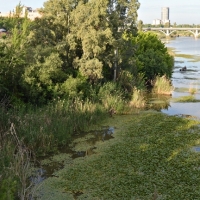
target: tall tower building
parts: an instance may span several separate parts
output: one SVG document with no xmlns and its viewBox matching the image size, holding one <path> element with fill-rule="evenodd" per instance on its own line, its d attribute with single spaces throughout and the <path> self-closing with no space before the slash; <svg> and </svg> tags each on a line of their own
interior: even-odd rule
<svg viewBox="0 0 200 200">
<path fill-rule="evenodd" d="M 161 12 L 161 20 L 163 24 L 170 22 L 169 21 L 169 7 L 162 7 Z"/>
</svg>

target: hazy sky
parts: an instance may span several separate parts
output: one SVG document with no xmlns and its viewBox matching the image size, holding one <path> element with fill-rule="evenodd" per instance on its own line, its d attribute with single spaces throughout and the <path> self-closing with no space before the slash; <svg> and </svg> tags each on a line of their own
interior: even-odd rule
<svg viewBox="0 0 200 200">
<path fill-rule="evenodd" d="M 161 17 L 161 8 L 164 7 L 169 7 L 170 9 L 170 20 L 172 24 L 175 22 L 178 24 L 200 24 L 200 0 L 138 0 L 141 4 L 140 8 L 138 11 L 138 20 L 142 20 L 146 25 L 147 22 L 151 24 L 154 19 L 160 19 Z M 0 0 L 0 12 L 7 12 L 12 11 L 15 7 L 20 1 L 20 0 L 4 0 Z M 33 8 L 33 9 L 42 7 L 44 2 L 47 0 L 21 0 L 21 2 L 22 5 L 28 6 Z"/>
<path fill-rule="evenodd" d="M 43 2 L 44 4 L 45 0 L 0 0 L 0 12 L 4 13 L 7 12 L 12 11 L 16 6 L 17 5 L 18 5 L 20 1 L 21 3 L 21 5 L 28 6 L 28 7 L 32 7 L 32 9 L 40 8 L 43 7 Z"/>
<path fill-rule="evenodd" d="M 140 8 L 138 11 L 138 20 L 142 20 L 144 24 L 148 23 L 152 24 L 153 19 L 161 19 L 161 8 L 164 7 L 169 7 L 170 11 L 169 15 L 170 21 L 173 24 L 175 22 L 178 24 L 200 24 L 200 0 L 137 0 L 141 3 Z"/>
</svg>

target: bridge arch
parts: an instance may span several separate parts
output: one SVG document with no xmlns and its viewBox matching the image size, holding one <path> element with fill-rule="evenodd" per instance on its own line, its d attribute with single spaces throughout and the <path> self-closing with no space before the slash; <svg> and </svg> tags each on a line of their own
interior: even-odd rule
<svg viewBox="0 0 200 200">
<path fill-rule="evenodd" d="M 177 30 L 173 30 L 168 32 L 162 30 L 158 30 L 158 31 L 163 33 L 167 36 L 169 36 L 174 32 Z"/>
<path fill-rule="evenodd" d="M 169 28 L 165 28 L 159 27 L 161 28 L 143 28 L 143 31 L 158 31 L 163 33 L 167 36 L 169 36 L 174 32 L 179 30 L 183 31 L 187 31 L 193 34 L 196 39 L 200 34 L 200 28 L 177 28 L 179 27 L 175 28 L 171 27 Z"/>
<path fill-rule="evenodd" d="M 196 31 L 195 32 L 191 30 L 185 30 L 193 34 L 196 39 L 200 34 L 200 32 Z"/>
</svg>

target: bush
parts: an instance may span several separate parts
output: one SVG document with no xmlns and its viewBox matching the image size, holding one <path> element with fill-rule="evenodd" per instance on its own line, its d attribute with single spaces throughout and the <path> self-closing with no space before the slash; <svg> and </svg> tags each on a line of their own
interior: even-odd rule
<svg viewBox="0 0 200 200">
<path fill-rule="evenodd" d="M 134 75 L 128 71 L 124 70 L 122 71 L 121 72 L 119 78 L 119 85 L 126 91 L 130 94 L 133 90 L 135 86 L 136 87 L 140 89 L 145 89 L 144 75 L 140 73 L 139 73 L 136 75 Z"/>
<path fill-rule="evenodd" d="M 100 102 L 105 108 L 106 110 L 115 109 L 115 111 L 119 112 L 123 110 L 125 106 L 125 101 L 123 96 L 123 92 L 120 89 L 117 84 L 112 82 L 109 82 L 105 84 L 100 88 L 98 95 L 98 99 L 99 97 Z"/>
<path fill-rule="evenodd" d="M 64 97 L 72 99 L 77 98 L 77 97 L 82 98 L 83 96 L 83 91 L 81 91 L 81 85 L 82 85 L 84 81 L 82 79 L 78 78 L 74 78 L 71 76 L 62 84 L 61 89 L 61 91 Z"/>
</svg>

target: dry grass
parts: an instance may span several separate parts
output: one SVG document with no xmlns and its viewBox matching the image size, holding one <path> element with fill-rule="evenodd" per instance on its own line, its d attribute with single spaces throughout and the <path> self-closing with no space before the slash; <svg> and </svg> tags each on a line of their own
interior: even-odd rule
<svg viewBox="0 0 200 200">
<path fill-rule="evenodd" d="M 138 88 L 134 88 L 132 98 L 129 105 L 130 105 L 131 108 L 144 108 L 146 104 L 146 102 L 143 95 L 142 91 L 137 89 Z"/>
<path fill-rule="evenodd" d="M 174 90 L 174 88 L 171 84 L 171 82 L 165 75 L 161 77 L 159 76 L 157 76 L 155 80 L 153 82 L 153 92 L 158 94 L 171 95 L 173 90 Z"/>
<path fill-rule="evenodd" d="M 191 86 L 190 84 L 189 93 L 192 95 L 196 94 L 198 90 L 197 87 L 194 87 L 193 84 Z"/>
</svg>

